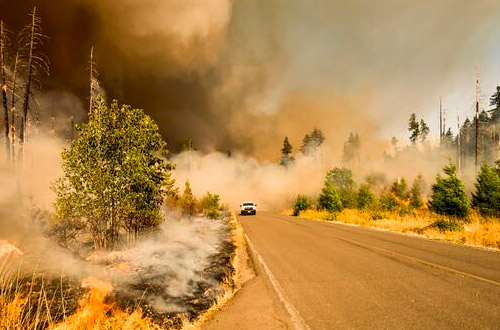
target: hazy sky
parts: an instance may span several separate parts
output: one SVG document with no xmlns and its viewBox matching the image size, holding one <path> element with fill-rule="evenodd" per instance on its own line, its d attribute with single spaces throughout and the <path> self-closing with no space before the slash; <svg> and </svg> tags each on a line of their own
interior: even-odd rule
<svg viewBox="0 0 500 330">
<path fill-rule="evenodd" d="M 489 97 L 500 82 L 500 2 L 493 0 L 435 0 L 431 1 L 369 0 L 168 0 L 68 0 L 61 3 L 51 0 L 34 0 L 18 1 L 0 0 L 0 15 L 14 31 L 23 23 L 30 7 L 37 4 L 50 40 L 46 48 L 52 60 L 52 75 L 45 83 L 46 89 L 67 91 L 76 95 L 86 104 L 86 64 L 91 45 L 95 46 L 102 82 L 109 95 L 146 110 L 158 121 L 168 142 L 175 147 L 189 134 L 202 149 L 238 150 L 271 158 L 278 152 L 284 135 L 288 135 L 297 148 L 302 136 L 314 126 L 322 128 L 333 148 L 340 148 L 350 132 L 358 132 L 366 139 L 387 139 L 394 134 L 406 139 L 406 121 L 412 111 L 429 122 L 432 136 L 438 135 L 438 100 L 441 95 L 448 112 L 448 123 L 456 128 L 456 116 L 473 115 L 475 66 L 481 67 L 483 105 L 487 106 Z"/>
</svg>

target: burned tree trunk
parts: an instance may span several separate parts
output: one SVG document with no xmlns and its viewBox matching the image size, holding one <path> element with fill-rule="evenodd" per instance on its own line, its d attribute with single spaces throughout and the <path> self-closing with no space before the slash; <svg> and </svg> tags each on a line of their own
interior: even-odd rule
<svg viewBox="0 0 500 330">
<path fill-rule="evenodd" d="M 6 144 L 6 150 L 7 158 L 9 158 L 11 146 L 10 145 L 10 139 L 9 134 L 10 128 L 10 124 L 9 113 L 7 101 L 7 94 L 6 71 L 6 50 L 5 52 L 6 44 L 6 32 L 4 27 L 4 23 L 2 20 L 0 23 L 0 56 L 1 76 L 2 102 L 4 113 L 5 138 Z"/>
<path fill-rule="evenodd" d="M 19 137 L 22 145 L 26 139 L 27 120 L 29 108 L 29 102 L 32 94 L 33 84 L 35 80 L 35 77 L 39 71 L 45 71 L 47 74 L 49 68 L 47 58 L 37 52 L 46 37 L 42 34 L 41 23 L 41 19 L 36 14 L 36 6 L 30 16 L 30 21 L 21 34 L 23 46 L 27 54 L 26 56 L 27 70 L 26 82 L 23 95 L 22 118 Z"/>
</svg>

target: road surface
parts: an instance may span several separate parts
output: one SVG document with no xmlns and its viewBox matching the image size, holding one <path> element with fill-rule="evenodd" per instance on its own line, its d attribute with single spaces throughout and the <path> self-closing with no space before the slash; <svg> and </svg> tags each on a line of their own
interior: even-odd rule
<svg viewBox="0 0 500 330">
<path fill-rule="evenodd" d="M 258 259 L 262 260 L 287 307 L 297 328 L 324 329 L 500 329 L 500 253 L 464 246 L 438 242 L 394 233 L 339 224 L 313 221 L 267 213 L 260 213 L 256 216 L 239 217 Z"/>
</svg>

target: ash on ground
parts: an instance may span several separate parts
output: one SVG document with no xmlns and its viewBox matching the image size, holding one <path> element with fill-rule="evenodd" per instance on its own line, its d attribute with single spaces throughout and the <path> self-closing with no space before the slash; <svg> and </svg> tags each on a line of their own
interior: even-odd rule
<svg viewBox="0 0 500 330">
<path fill-rule="evenodd" d="M 114 288 L 112 298 L 122 309 L 133 309 L 140 307 L 147 316 L 160 323 L 167 317 L 183 315 L 193 319 L 212 305 L 223 292 L 223 283 L 232 285 L 231 280 L 234 270 L 230 262 L 235 249 L 231 237 L 231 231 L 227 219 L 209 219 L 197 217 L 176 219 L 171 217 L 163 225 L 160 231 L 138 241 L 130 247 L 119 251 L 92 254 L 88 259 L 108 268 L 110 278 Z"/>
</svg>

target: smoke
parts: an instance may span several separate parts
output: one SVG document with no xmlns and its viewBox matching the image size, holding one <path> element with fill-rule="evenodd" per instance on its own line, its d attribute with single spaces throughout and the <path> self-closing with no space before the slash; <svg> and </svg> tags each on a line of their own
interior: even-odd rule
<svg viewBox="0 0 500 330">
<path fill-rule="evenodd" d="M 492 0 L 470 1 L 463 0 L 413 1 L 317 1 L 306 3 L 298 0 L 286 1 L 227 0 L 123 1 L 70 0 L 62 3 L 46 0 L 30 0 L 21 2 L 0 1 L 0 12 L 10 13 L 3 18 L 14 31 L 22 25 L 31 6 L 37 4 L 46 32 L 51 38 L 47 45 L 52 64 L 51 78 L 45 82 L 48 90 L 68 89 L 86 103 L 87 88 L 86 67 L 91 46 L 95 46 L 102 82 L 110 96 L 144 109 L 158 121 L 171 148 L 175 151 L 186 136 L 191 136 L 203 151 L 239 151 L 261 159 L 270 159 L 285 134 L 297 141 L 303 135 L 307 125 L 321 127 L 332 141 L 343 140 L 350 130 L 363 133 L 366 139 L 386 139 L 392 135 L 404 135 L 406 118 L 415 110 L 430 123 L 435 133 L 437 117 L 434 113 L 439 95 L 443 95 L 451 113 L 459 106 L 462 119 L 466 116 L 473 91 L 473 70 L 478 62 L 491 71 L 486 73 L 493 78 L 499 65 L 494 66 L 500 5 Z M 468 17 L 465 21 L 456 17 Z"/>
</svg>

